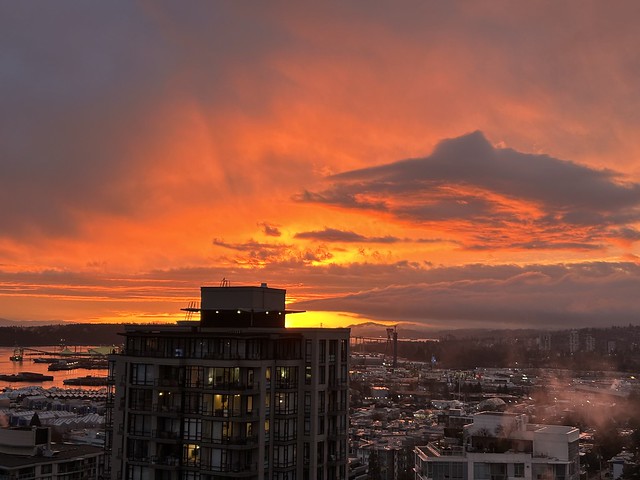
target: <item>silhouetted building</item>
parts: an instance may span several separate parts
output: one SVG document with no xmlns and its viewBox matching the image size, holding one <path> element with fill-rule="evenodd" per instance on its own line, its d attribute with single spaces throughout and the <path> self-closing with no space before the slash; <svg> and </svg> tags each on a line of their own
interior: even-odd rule
<svg viewBox="0 0 640 480">
<path fill-rule="evenodd" d="M 580 341 L 579 332 L 576 330 L 572 330 L 569 335 L 569 350 L 570 354 L 574 354 L 578 352 L 580 349 Z"/>
<path fill-rule="evenodd" d="M 551 335 L 548 333 L 544 333 L 539 336 L 538 339 L 539 350 L 542 351 L 549 352 L 551 349 Z"/>
<path fill-rule="evenodd" d="M 596 344 L 595 339 L 593 335 L 586 335 L 585 338 L 585 351 L 588 352 L 594 352 Z"/>
<path fill-rule="evenodd" d="M 348 383 L 349 329 L 285 328 L 285 290 L 268 288 L 264 283 L 259 287 L 201 287 L 201 307 L 184 309 L 191 313 L 200 313 L 200 321 L 184 321 L 176 325 L 126 326 L 124 352 L 110 356 L 112 368 L 107 421 L 112 427 L 106 447 L 111 449 L 111 477 L 128 480 L 217 480 L 234 478 L 287 480 L 300 479 L 347 479 Z"/>
</svg>

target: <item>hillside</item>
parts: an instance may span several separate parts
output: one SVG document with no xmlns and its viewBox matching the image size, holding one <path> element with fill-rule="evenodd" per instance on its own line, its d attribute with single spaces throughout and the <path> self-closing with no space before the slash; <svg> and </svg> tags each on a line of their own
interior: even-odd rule
<svg viewBox="0 0 640 480">
<path fill-rule="evenodd" d="M 73 345 L 120 345 L 123 341 L 123 337 L 117 334 L 125 329 L 122 324 L 68 324 L 33 326 L 27 326 L 23 323 L 13 326 L 0 326 L 0 346 L 10 347 L 17 346 L 43 346 L 63 344 L 68 346 Z"/>
</svg>

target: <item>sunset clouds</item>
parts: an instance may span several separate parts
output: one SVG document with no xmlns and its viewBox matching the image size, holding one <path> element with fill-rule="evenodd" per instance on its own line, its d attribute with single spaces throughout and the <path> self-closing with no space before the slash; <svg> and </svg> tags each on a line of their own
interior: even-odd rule
<svg viewBox="0 0 640 480">
<path fill-rule="evenodd" d="M 199 285 L 217 285 L 224 276 L 234 285 L 264 282 L 287 289 L 296 308 L 341 312 L 353 319 L 419 322 L 429 326 L 572 326 L 634 322 L 640 311 L 636 303 L 640 202 L 638 57 L 640 5 L 631 1 L 607 5 L 597 2 L 408 2 L 399 7 L 382 2 L 302 4 L 288 2 L 248 5 L 229 2 L 115 2 L 100 4 L 1 2 L 0 10 L 0 318 L 85 321 L 174 319 L 186 302 L 197 299 Z"/>
<path fill-rule="evenodd" d="M 638 233 L 633 227 L 640 218 L 640 185 L 611 170 L 598 170 L 543 155 L 524 154 L 510 149 L 494 149 L 479 131 L 459 138 L 442 141 L 429 157 L 399 161 L 393 163 L 339 174 L 330 178 L 331 188 L 315 193 L 306 191 L 298 197 L 299 201 L 321 203 L 347 209 L 362 209 L 383 212 L 400 221 L 439 228 L 450 225 L 452 230 L 467 232 L 468 248 L 581 249 L 604 248 L 604 244 L 619 237 L 636 238 Z M 492 237 L 487 236 L 483 226 L 499 234 Z"/>
</svg>

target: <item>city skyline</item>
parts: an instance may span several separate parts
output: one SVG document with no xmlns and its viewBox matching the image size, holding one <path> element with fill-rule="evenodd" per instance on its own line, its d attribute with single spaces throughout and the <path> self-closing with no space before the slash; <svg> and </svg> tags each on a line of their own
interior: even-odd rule
<svg viewBox="0 0 640 480">
<path fill-rule="evenodd" d="M 289 316 L 292 326 L 340 326 L 369 321 L 415 323 L 428 328 L 573 328 L 638 323 L 640 185 L 637 78 L 640 5 L 630 1 L 607 5 L 596 2 L 453 2 L 409 2 L 399 7 L 380 2 L 301 5 L 291 2 L 248 5 L 228 3 L 112 2 L 102 5 L 0 3 L 0 199 L 0 318 L 20 321 L 155 322 L 179 320 L 199 285 L 267 285 L 287 290 L 290 309 L 312 312 Z"/>
</svg>

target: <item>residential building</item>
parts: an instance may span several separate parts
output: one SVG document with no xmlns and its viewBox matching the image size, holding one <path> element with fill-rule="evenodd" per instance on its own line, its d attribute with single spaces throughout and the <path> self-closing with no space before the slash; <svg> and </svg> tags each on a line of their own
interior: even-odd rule
<svg viewBox="0 0 640 480">
<path fill-rule="evenodd" d="M 580 336 L 578 331 L 576 330 L 571 330 L 569 336 L 569 353 L 573 355 L 579 351 L 580 351 Z"/>
<path fill-rule="evenodd" d="M 543 333 L 537 339 L 539 350 L 547 352 L 551 351 L 551 335 L 548 333 Z"/>
<path fill-rule="evenodd" d="M 589 334 L 585 336 L 585 351 L 588 352 L 594 352 L 596 347 L 596 343 L 595 338 L 594 336 Z"/>
<path fill-rule="evenodd" d="M 537 480 L 578 480 L 580 475 L 578 442 L 579 432 L 578 428 L 567 426 L 529 424 L 526 415 L 494 412 L 482 412 L 473 416 L 473 423 L 464 427 L 462 445 L 454 445 L 443 442 L 435 442 L 415 449 L 415 466 L 416 480 L 475 479 L 507 480 L 512 479 Z"/>
<path fill-rule="evenodd" d="M 109 429 L 106 442 L 113 454 L 110 460 L 111 478 L 129 480 L 217 480 L 230 478 L 288 480 L 330 480 L 347 478 L 349 328 L 285 328 L 285 294 L 285 290 L 270 288 L 264 284 L 260 287 L 201 287 L 201 307 L 187 308 L 188 313 L 200 313 L 200 320 L 179 322 L 174 325 L 134 325 L 126 327 L 124 351 L 110 356 L 111 364 L 107 414 Z"/>
<path fill-rule="evenodd" d="M 401 434 L 394 435 L 386 435 L 370 440 L 360 442 L 355 449 L 356 458 L 363 464 L 368 466 L 370 478 L 376 478 L 380 480 L 400 480 L 404 478 L 413 471 L 414 457 L 413 451 L 416 445 L 420 443 L 418 438 Z M 372 467 L 375 471 L 371 471 Z"/>
<path fill-rule="evenodd" d="M 0 429 L 0 480 L 98 480 L 104 454 L 102 447 L 86 445 L 60 444 L 51 442 L 51 431 L 49 427 L 33 426 L 26 427 L 6 428 Z"/>
</svg>

